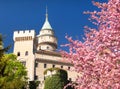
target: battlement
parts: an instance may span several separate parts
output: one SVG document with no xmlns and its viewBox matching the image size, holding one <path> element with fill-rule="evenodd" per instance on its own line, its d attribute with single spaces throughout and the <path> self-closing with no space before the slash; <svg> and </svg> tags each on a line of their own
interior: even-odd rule
<svg viewBox="0 0 120 89">
<path fill-rule="evenodd" d="M 35 30 L 23 30 L 25 31 L 22 30 L 20 31 L 14 31 L 13 38 L 14 42 L 16 38 L 26 37 L 30 37 L 32 38 L 30 39 L 35 38 Z"/>
</svg>

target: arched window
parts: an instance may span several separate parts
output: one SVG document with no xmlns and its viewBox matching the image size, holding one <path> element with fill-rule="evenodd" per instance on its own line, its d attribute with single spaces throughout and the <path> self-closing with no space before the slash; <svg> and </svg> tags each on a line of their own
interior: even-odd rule
<svg viewBox="0 0 120 89">
<path fill-rule="evenodd" d="M 70 70 L 70 66 L 69 65 L 68 70 Z"/>
<path fill-rule="evenodd" d="M 20 56 L 20 52 L 19 53 L 18 51 L 17 56 Z"/>
<path fill-rule="evenodd" d="M 60 67 L 63 68 L 63 65 Z"/>
<path fill-rule="evenodd" d="M 28 51 L 26 51 L 25 54 L 26 57 L 28 55 Z"/>
</svg>

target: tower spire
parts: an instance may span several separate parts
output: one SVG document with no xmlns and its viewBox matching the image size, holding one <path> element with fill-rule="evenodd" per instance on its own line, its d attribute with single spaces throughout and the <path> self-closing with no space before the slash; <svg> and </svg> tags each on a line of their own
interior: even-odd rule
<svg viewBox="0 0 120 89">
<path fill-rule="evenodd" d="M 46 12 L 45 17 L 46 15 L 45 21 L 43 25 L 42 29 L 51 29 L 52 31 L 52 28 L 48 20 L 48 10 L 46 5 Z"/>
</svg>

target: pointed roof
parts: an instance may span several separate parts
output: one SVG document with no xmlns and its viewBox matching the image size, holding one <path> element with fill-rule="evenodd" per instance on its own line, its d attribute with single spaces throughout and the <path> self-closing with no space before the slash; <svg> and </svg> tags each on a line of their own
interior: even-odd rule
<svg viewBox="0 0 120 89">
<path fill-rule="evenodd" d="M 42 27 L 42 29 L 52 29 L 52 28 L 48 20 L 47 6 L 46 8 L 46 18 L 44 23 Z"/>
</svg>

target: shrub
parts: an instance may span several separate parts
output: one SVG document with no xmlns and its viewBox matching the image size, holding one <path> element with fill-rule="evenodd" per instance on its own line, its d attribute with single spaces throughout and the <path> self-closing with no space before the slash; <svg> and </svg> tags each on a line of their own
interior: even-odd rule
<svg viewBox="0 0 120 89">
<path fill-rule="evenodd" d="M 67 77 L 67 71 L 63 70 L 64 69 L 54 68 L 50 68 L 46 70 L 45 69 L 44 75 L 48 74 L 47 73 L 47 71 L 54 72 L 52 71 L 56 71 L 56 73 L 50 76 L 47 76 L 45 80 L 45 84 L 44 89 L 63 89 L 64 87 L 67 83 L 67 79 L 68 75 Z"/>
</svg>

